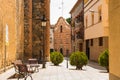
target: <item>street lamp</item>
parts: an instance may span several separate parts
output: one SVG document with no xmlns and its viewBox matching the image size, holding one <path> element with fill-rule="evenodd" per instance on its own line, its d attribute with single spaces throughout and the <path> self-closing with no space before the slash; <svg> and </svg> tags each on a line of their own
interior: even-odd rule
<svg viewBox="0 0 120 80">
<path fill-rule="evenodd" d="M 69 50 L 67 48 L 66 53 L 66 68 L 68 68 L 68 64 L 69 56 Z"/>
<path fill-rule="evenodd" d="M 46 55 L 45 57 L 45 29 L 47 21 L 45 17 L 45 15 L 43 15 L 43 17 L 41 21 L 42 21 L 43 34 L 43 57 L 42 68 L 45 68 L 45 63 L 46 65 L 45 59 Z"/>
</svg>

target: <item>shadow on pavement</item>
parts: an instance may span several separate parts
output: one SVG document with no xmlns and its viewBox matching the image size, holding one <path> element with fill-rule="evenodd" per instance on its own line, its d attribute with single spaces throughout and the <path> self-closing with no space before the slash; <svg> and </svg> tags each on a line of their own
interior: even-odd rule
<svg viewBox="0 0 120 80">
<path fill-rule="evenodd" d="M 108 73 L 107 70 L 100 70 L 102 71 L 98 71 L 101 73 Z"/>
<path fill-rule="evenodd" d="M 7 79 L 17 79 L 19 75 L 20 74 L 16 74 L 16 73 L 12 75 Z M 20 76 L 20 78 L 25 78 L 22 76 Z"/>
<path fill-rule="evenodd" d="M 96 69 L 103 70 L 107 71 L 106 70 L 106 69 L 98 64 L 97 62 L 89 61 L 90 62 L 86 65 L 94 68 Z"/>
<path fill-rule="evenodd" d="M 82 70 L 74 68 L 69 68 L 69 70 L 73 70 L 80 71 L 88 71 L 86 69 L 82 69 Z"/>
</svg>

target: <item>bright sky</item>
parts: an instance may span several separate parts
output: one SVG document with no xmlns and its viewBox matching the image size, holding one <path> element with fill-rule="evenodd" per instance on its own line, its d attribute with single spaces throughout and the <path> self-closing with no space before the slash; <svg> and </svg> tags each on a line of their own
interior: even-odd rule
<svg viewBox="0 0 120 80">
<path fill-rule="evenodd" d="M 56 23 L 58 19 L 58 18 L 62 16 L 62 0 L 51 0 L 50 5 L 50 23 L 52 24 L 56 24 Z M 63 16 L 65 19 L 70 17 L 70 14 L 69 13 L 72 8 L 77 1 L 78 0 L 63 0 Z"/>
</svg>

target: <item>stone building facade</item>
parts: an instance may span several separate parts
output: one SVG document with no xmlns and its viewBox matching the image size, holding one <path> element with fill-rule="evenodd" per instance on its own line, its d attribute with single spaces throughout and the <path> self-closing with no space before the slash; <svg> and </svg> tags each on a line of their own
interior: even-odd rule
<svg viewBox="0 0 120 80">
<path fill-rule="evenodd" d="M 83 50 L 84 48 L 84 27 L 83 23 L 84 25 L 83 20 L 84 16 L 82 15 L 84 15 L 84 11 L 83 8 L 84 8 L 83 4 L 83 0 L 78 0 L 74 6 L 71 10 L 70 12 L 71 16 L 71 24 L 72 28 L 71 26 L 72 34 L 72 50 L 73 52 L 78 51 L 85 51 Z"/>
<path fill-rule="evenodd" d="M 54 50 L 62 53 L 64 56 L 68 56 L 71 52 L 71 30 L 70 26 L 63 17 L 60 17 L 54 27 Z"/>
<path fill-rule="evenodd" d="M 45 56 L 48 57 L 49 57 L 49 35 L 50 23 L 49 19 L 50 15 L 50 1 L 48 0 L 24 0 L 24 7 L 25 5 L 24 12 L 24 56 L 26 59 L 30 58 L 34 57 L 32 58 L 38 58 L 36 59 L 42 60 L 43 55 L 44 53 L 43 54 L 43 49 L 45 49 Z M 44 30 L 43 28 L 42 24 L 41 26 L 42 22 L 43 21 L 41 21 L 44 16 L 46 17 L 47 21 L 47 26 L 44 27 Z M 42 37 L 46 36 L 45 37 L 45 38 Z"/>
<path fill-rule="evenodd" d="M 108 49 L 108 39 L 109 31 L 108 33 L 109 29 L 108 16 L 108 0 L 85 0 L 84 7 L 84 23 L 85 29 L 84 27 L 85 31 L 85 37 L 84 37 L 86 45 L 86 53 L 89 59 L 91 60 L 98 61 L 98 58 L 101 52 L 102 52 L 106 49 Z"/>
<path fill-rule="evenodd" d="M 50 30 L 50 52 L 53 52 L 54 50 L 54 25 L 51 25 Z"/>
</svg>

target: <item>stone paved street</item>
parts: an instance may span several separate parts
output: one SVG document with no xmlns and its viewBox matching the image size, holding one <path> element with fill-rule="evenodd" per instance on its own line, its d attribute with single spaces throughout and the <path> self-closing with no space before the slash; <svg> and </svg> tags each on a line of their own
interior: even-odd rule
<svg viewBox="0 0 120 80">
<path fill-rule="evenodd" d="M 64 62 L 58 66 L 52 66 L 54 65 L 50 62 L 49 62 L 46 64 L 46 68 L 44 69 L 41 68 L 43 66 L 41 65 L 40 64 L 40 69 L 39 72 L 34 73 L 32 74 L 33 80 L 109 80 L 109 74 L 105 72 L 107 71 L 105 70 L 103 70 L 105 69 L 99 66 L 98 65 L 98 64 L 91 62 L 89 62 L 89 64 L 87 66 L 83 67 L 83 70 L 75 70 L 75 67 L 69 65 L 68 67 L 70 68 L 66 68 L 66 62 L 64 59 Z M 8 77 L 15 73 L 13 68 L 9 70 L 4 73 L 0 74 L 0 80 L 18 80 L 16 79 L 7 79 Z M 30 80 L 29 78 L 26 80 Z M 23 80 L 25 79 L 21 79 L 19 80 Z"/>
</svg>

